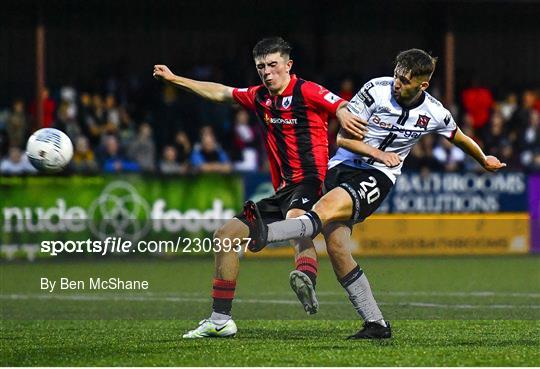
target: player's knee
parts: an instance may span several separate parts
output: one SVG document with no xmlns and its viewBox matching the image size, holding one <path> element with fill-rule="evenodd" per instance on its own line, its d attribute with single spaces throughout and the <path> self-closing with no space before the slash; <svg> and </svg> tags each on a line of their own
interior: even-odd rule
<svg viewBox="0 0 540 369">
<path fill-rule="evenodd" d="M 213 235 L 213 238 L 216 239 L 223 241 L 224 239 L 237 237 L 234 231 L 229 227 L 225 225 L 216 230 Z"/>
<path fill-rule="evenodd" d="M 332 212 L 332 206 L 331 202 L 323 197 L 313 206 L 312 211 L 314 211 L 322 221 L 326 221 L 331 219 L 333 215 Z"/>
<path fill-rule="evenodd" d="M 216 230 L 213 234 L 214 243 L 221 245 L 229 245 L 236 244 L 239 242 L 236 240 L 240 240 L 248 236 L 249 231 L 246 225 L 237 219 L 233 219 L 222 226 Z M 215 249 L 218 253 L 222 253 L 231 251 L 231 248 L 227 247 L 216 247 Z"/>
<path fill-rule="evenodd" d="M 300 216 L 306 213 L 307 212 L 301 209 L 291 209 L 287 212 L 286 217 L 287 219 L 291 218 L 295 218 Z"/>
</svg>

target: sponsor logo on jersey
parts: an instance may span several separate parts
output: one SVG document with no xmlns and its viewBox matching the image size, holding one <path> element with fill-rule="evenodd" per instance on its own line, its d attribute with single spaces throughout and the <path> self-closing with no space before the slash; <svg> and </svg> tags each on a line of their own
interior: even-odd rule
<svg viewBox="0 0 540 369">
<path fill-rule="evenodd" d="M 451 119 L 450 115 L 448 115 L 443 119 L 445 120 L 443 120 L 446 126 L 448 126 L 451 120 Z"/>
<path fill-rule="evenodd" d="M 341 99 L 336 95 L 331 92 L 328 92 L 328 93 L 324 95 L 324 99 L 333 104 Z"/>
<path fill-rule="evenodd" d="M 275 124 L 295 125 L 297 124 L 297 119 L 295 118 L 291 119 L 277 118 L 271 118 L 270 123 Z"/>
<path fill-rule="evenodd" d="M 286 96 L 288 97 L 284 97 L 282 101 L 282 106 L 284 109 L 288 109 L 291 105 L 292 101 L 292 96 Z"/>
<path fill-rule="evenodd" d="M 419 115 L 419 117 L 415 125 L 415 127 L 419 127 L 425 129 L 423 130 L 427 130 L 427 127 L 429 122 L 431 118 L 425 115 Z"/>
<path fill-rule="evenodd" d="M 369 93 L 369 89 L 370 89 L 374 86 L 373 83 L 369 82 L 361 89 L 358 95 L 360 99 L 367 107 L 371 107 L 375 101 L 372 95 Z"/>
<path fill-rule="evenodd" d="M 391 129 L 395 126 L 391 123 L 382 121 L 382 119 L 378 116 L 377 115 L 373 115 L 372 122 L 376 125 L 382 128 Z M 397 128 L 399 127 L 394 127 Z"/>
<path fill-rule="evenodd" d="M 247 92 L 248 90 L 248 88 L 240 88 L 236 90 L 239 92 Z"/>
<path fill-rule="evenodd" d="M 274 118 L 270 117 L 267 113 L 265 113 L 264 120 L 267 125 L 272 124 L 294 125 L 298 124 L 297 123 L 297 119 L 296 118 L 290 119 L 278 118 Z"/>
</svg>

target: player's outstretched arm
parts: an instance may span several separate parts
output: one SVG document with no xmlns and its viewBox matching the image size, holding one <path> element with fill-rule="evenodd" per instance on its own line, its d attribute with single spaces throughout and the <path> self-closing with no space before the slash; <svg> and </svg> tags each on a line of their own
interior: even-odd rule
<svg viewBox="0 0 540 369">
<path fill-rule="evenodd" d="M 367 144 L 363 142 L 353 138 L 341 129 L 337 136 L 337 142 L 338 146 L 359 154 L 373 158 L 374 160 L 383 164 L 389 167 L 394 167 L 400 164 L 402 160 L 396 153 L 390 152 L 385 152 Z"/>
<path fill-rule="evenodd" d="M 473 139 L 466 135 L 458 128 L 452 142 L 461 149 L 467 154 L 474 158 L 484 169 L 491 172 L 495 172 L 500 169 L 506 167 L 506 163 L 501 163 L 499 159 L 493 156 L 486 156 L 482 150 L 479 146 Z"/>
<path fill-rule="evenodd" d="M 210 101 L 222 103 L 230 103 L 234 102 L 233 97 L 233 88 L 222 84 L 211 82 L 199 81 L 175 75 L 166 65 L 154 65 L 153 74 L 154 78 L 165 81 L 166 82 L 198 95 Z"/>
</svg>

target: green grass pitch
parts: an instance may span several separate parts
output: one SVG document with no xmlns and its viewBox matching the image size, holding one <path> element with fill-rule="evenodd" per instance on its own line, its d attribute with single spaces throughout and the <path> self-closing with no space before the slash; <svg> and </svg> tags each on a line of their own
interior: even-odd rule
<svg viewBox="0 0 540 369">
<path fill-rule="evenodd" d="M 1 264 L 0 299 L 2 317 L 0 354 L 2 366 L 343 366 L 540 366 L 540 258 L 528 256 L 502 257 L 458 257 L 366 258 L 361 263 L 368 276 L 385 317 L 392 322 L 394 338 L 384 341 L 348 341 L 343 338 L 360 328 L 360 323 L 344 292 L 335 279 L 328 259 L 321 259 L 317 289 L 321 305 L 319 313 L 311 317 L 306 316 L 288 285 L 288 274 L 292 266 L 292 260 L 278 259 L 242 260 L 233 314 L 239 328 L 237 336 L 232 339 L 183 340 L 180 335 L 210 314 L 210 291 L 213 261 L 209 258 L 195 257 L 171 260 L 147 259 L 86 260 Z M 106 278 L 116 276 L 125 279 L 147 279 L 151 285 L 149 291 L 56 291 L 50 294 L 39 290 L 39 280 L 43 277 L 54 279 L 62 277 L 85 280 L 90 276 Z"/>
</svg>

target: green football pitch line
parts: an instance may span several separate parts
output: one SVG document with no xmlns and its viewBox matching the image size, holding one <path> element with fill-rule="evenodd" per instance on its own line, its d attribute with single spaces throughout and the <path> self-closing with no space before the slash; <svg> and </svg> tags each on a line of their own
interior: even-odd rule
<svg viewBox="0 0 540 369">
<path fill-rule="evenodd" d="M 2 365 L 108 365 L 245 366 L 278 365 L 284 366 L 321 365 L 369 366 L 374 365 L 488 365 L 493 366 L 540 365 L 540 258 L 520 255 L 516 257 L 394 258 L 367 258 L 361 264 L 368 276 L 385 317 L 393 322 L 394 338 L 383 342 L 350 342 L 343 338 L 359 329 L 360 323 L 346 296 L 334 277 L 328 259 L 322 259 L 317 287 L 321 308 L 315 316 L 307 317 L 288 286 L 288 275 L 293 261 L 284 259 L 258 260 L 242 260 L 233 314 L 240 331 L 234 339 L 187 341 L 180 338 L 183 332 L 196 326 L 197 321 L 208 316 L 211 302 L 210 291 L 213 261 L 208 258 L 189 258 L 172 260 L 124 259 L 101 261 L 75 261 L 1 264 L 0 299 L 2 318 L 1 350 Z M 39 278 L 83 280 L 93 277 L 108 278 L 113 276 L 127 280 L 146 279 L 151 287 L 146 291 L 91 291 L 87 290 L 44 292 L 40 290 Z"/>
</svg>

